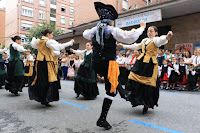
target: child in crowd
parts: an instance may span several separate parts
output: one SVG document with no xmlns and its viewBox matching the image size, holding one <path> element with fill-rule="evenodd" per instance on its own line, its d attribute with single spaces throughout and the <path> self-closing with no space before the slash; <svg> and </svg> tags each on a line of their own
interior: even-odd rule
<svg viewBox="0 0 200 133">
<path fill-rule="evenodd" d="M 177 83 L 177 78 L 178 74 L 176 73 L 175 68 L 177 64 L 176 62 L 176 58 L 174 58 L 176 57 L 172 58 L 172 61 L 169 65 L 169 73 L 168 77 L 169 75 L 169 80 L 170 88 L 174 90 L 175 89 L 176 81 Z"/>
<path fill-rule="evenodd" d="M 187 69 L 185 64 L 184 63 L 184 59 L 182 58 L 180 59 L 180 63 L 181 64 L 177 65 L 177 70 L 176 68 L 178 75 L 178 79 L 177 77 L 178 81 L 179 82 L 177 82 L 179 86 L 180 86 L 179 91 L 184 90 L 184 88 L 185 88 L 187 83 L 186 74 Z"/>
<path fill-rule="evenodd" d="M 187 74 L 188 88 L 189 91 L 193 91 L 196 87 L 196 71 L 194 69 L 194 65 L 192 64 L 190 64 L 188 71 L 187 69 Z"/>
<path fill-rule="evenodd" d="M 169 74 L 168 70 L 169 68 L 167 60 L 163 60 L 163 64 L 161 68 L 161 78 L 160 76 L 161 84 L 161 89 L 164 89 L 164 87 L 167 91 L 169 88 L 169 76 L 168 72 Z M 166 87 L 164 86 L 166 83 Z"/>
</svg>

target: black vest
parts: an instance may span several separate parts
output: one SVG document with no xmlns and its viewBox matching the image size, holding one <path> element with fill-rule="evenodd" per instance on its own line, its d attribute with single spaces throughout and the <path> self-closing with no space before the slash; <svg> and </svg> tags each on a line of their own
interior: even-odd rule
<svg viewBox="0 0 200 133">
<path fill-rule="evenodd" d="M 179 64 L 179 72 L 185 74 L 186 74 L 185 67 L 186 66 L 180 66 Z"/>
<path fill-rule="evenodd" d="M 103 49 L 102 46 L 98 44 L 98 42 L 96 40 L 96 35 L 94 35 L 94 37 L 92 39 L 93 51 L 93 55 L 92 59 L 93 61 L 102 60 L 115 60 L 116 56 L 116 41 L 113 37 L 111 33 L 110 36 L 108 39 L 106 39 L 104 34 L 104 45 Z"/>
</svg>

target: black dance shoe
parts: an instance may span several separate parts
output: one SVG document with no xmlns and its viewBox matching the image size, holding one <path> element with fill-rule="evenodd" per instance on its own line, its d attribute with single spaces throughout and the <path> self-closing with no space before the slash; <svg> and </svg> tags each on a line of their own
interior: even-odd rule
<svg viewBox="0 0 200 133">
<path fill-rule="evenodd" d="M 20 96 L 17 91 L 16 93 L 15 91 L 14 95 L 16 96 Z"/>
<path fill-rule="evenodd" d="M 145 106 L 143 109 L 143 114 L 147 114 L 148 110 L 148 106 L 147 109 Z"/>
<path fill-rule="evenodd" d="M 113 127 L 105 120 L 101 120 L 100 118 L 97 122 L 97 126 L 102 127 L 103 127 L 107 130 L 111 129 Z"/>
<path fill-rule="evenodd" d="M 78 98 L 80 95 L 81 94 L 77 94 L 76 98 Z"/>
</svg>

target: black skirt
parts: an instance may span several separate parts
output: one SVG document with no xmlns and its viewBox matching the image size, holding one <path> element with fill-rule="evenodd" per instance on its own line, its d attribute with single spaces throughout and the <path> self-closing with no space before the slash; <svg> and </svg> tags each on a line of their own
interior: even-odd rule
<svg viewBox="0 0 200 133">
<path fill-rule="evenodd" d="M 5 89 L 12 93 L 22 92 L 22 91 L 24 84 L 24 76 L 9 76 L 6 78 Z"/>
<path fill-rule="evenodd" d="M 88 65 L 87 67 L 83 64 L 82 63 L 78 70 L 77 74 L 75 78 L 74 90 L 76 94 L 80 95 L 80 94 L 84 96 L 87 99 L 92 99 L 96 98 L 97 95 L 99 95 L 99 93 L 97 85 L 97 77 L 95 72 L 90 63 L 89 67 Z"/>
<path fill-rule="evenodd" d="M 97 84 L 96 82 L 92 83 L 88 83 L 83 81 L 84 80 L 75 79 L 74 88 L 75 93 L 79 95 L 81 94 L 82 95 L 87 99 L 93 99 L 97 97 L 98 94 L 99 96 L 99 92 L 98 89 Z"/>
<path fill-rule="evenodd" d="M 171 74 L 169 78 L 169 83 L 172 84 L 176 83 L 177 82 L 178 74 L 173 70 L 172 72 L 171 70 Z"/>
<path fill-rule="evenodd" d="M 158 106 L 159 92 L 159 88 L 157 87 L 155 87 L 143 84 L 130 79 L 129 79 L 127 83 L 126 84 L 125 89 L 132 92 L 130 98 L 131 96 L 130 101 L 133 107 L 135 107 L 139 105 L 148 105 L 149 108 L 154 108 L 155 105 Z"/>
<path fill-rule="evenodd" d="M 4 85 L 5 85 L 6 74 L 2 74 L 1 76 L 0 74 L 0 88 Z"/>
<path fill-rule="evenodd" d="M 59 95 L 58 88 L 56 84 L 57 81 L 53 82 L 48 82 L 48 74 L 47 63 L 44 59 L 44 61 L 38 61 L 37 66 L 37 79 L 35 85 L 29 87 L 29 96 L 30 100 L 34 100 L 43 103 L 47 103 L 60 100 L 59 99 Z M 33 75 L 34 78 L 36 76 L 36 72 L 34 70 Z"/>
</svg>

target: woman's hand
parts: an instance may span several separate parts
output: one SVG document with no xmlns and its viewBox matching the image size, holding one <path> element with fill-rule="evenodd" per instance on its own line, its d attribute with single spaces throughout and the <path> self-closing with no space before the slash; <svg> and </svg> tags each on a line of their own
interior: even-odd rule
<svg viewBox="0 0 200 133">
<path fill-rule="evenodd" d="M 173 35 L 173 32 L 171 31 L 169 31 L 166 38 L 168 40 L 170 40 Z"/>
</svg>

